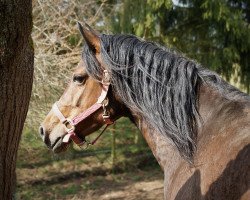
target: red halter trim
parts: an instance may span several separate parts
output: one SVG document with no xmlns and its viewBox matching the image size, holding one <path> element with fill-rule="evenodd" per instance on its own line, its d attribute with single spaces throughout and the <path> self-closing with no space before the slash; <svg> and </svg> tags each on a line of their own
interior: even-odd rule
<svg viewBox="0 0 250 200">
<path fill-rule="evenodd" d="M 79 146 L 81 146 L 86 143 L 86 140 L 83 140 L 77 136 L 78 135 L 74 132 L 75 130 L 75 126 L 81 122 L 83 121 L 102 107 L 104 112 L 102 116 L 106 126 L 102 132 L 100 134 L 93 142 L 87 142 L 87 145 L 92 144 L 92 145 L 96 142 L 106 129 L 108 126 L 114 123 L 110 118 L 109 114 L 106 109 L 106 107 L 108 103 L 107 95 L 110 84 L 110 78 L 108 73 L 105 69 L 104 72 L 102 82 L 102 91 L 96 103 L 94 104 L 86 110 L 75 117 L 71 120 L 65 117 L 60 110 L 57 104 L 57 102 L 55 102 L 52 108 L 52 109 L 54 113 L 59 119 L 61 123 L 65 124 L 65 125 L 67 129 L 67 134 L 63 137 L 63 141 L 64 143 L 68 143 L 70 139 Z"/>
</svg>

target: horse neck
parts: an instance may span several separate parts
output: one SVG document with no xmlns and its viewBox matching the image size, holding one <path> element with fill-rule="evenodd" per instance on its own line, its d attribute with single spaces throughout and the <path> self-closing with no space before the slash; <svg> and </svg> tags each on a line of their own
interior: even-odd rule
<svg viewBox="0 0 250 200">
<path fill-rule="evenodd" d="M 175 167 L 178 167 L 179 163 L 184 161 L 183 160 L 179 154 L 174 148 L 171 144 L 169 140 L 164 136 L 155 130 L 151 128 L 141 115 L 133 115 L 133 120 L 134 122 L 141 132 L 144 138 L 148 144 L 154 156 L 163 170 L 167 168 L 169 169 L 169 173 L 171 174 L 171 169 L 175 170 Z"/>
<path fill-rule="evenodd" d="M 199 151 L 199 142 L 206 140 L 211 139 L 213 135 L 218 133 L 216 128 L 221 128 L 224 121 L 228 120 L 228 110 L 235 109 L 235 106 L 241 106 L 244 104 L 244 100 L 239 99 L 236 101 L 229 100 L 213 88 L 206 86 L 201 86 L 199 93 L 199 102 L 198 109 L 201 119 L 198 129 L 197 137 L 196 141 L 198 141 L 197 146 Z M 147 142 L 154 155 L 161 167 L 165 171 L 169 174 L 173 173 L 176 168 L 180 165 L 184 165 L 190 168 L 190 164 L 182 158 L 177 150 L 166 137 L 150 127 L 143 117 L 144 116 L 136 115 L 133 115 L 133 120 L 139 129 Z M 204 127 L 208 127 L 212 127 L 211 132 L 204 131 Z M 236 117 L 237 113 L 230 113 L 235 116 L 230 116 L 230 120 Z M 202 142 L 203 148 L 205 144 L 206 146 L 206 142 Z"/>
</svg>

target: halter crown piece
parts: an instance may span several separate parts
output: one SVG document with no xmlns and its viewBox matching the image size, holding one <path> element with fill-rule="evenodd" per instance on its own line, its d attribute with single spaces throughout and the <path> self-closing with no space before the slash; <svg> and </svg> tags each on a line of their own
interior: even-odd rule
<svg viewBox="0 0 250 200">
<path fill-rule="evenodd" d="M 103 70 L 102 86 L 102 90 L 100 95 L 96 103 L 94 104 L 86 110 L 78 115 L 72 119 L 66 118 L 62 113 L 59 108 L 57 104 L 59 102 L 55 102 L 52 107 L 52 110 L 57 117 L 59 118 L 60 122 L 64 124 L 67 130 L 67 134 L 63 137 L 63 141 L 64 143 L 68 143 L 70 139 L 76 144 L 81 147 L 82 145 L 87 144 L 87 146 L 95 144 L 95 143 L 100 137 L 109 125 L 113 124 L 114 123 L 110 118 L 109 112 L 107 111 L 108 101 L 107 94 L 109 89 L 110 83 L 110 77 L 107 70 Z M 96 139 L 91 142 L 86 141 L 84 137 L 84 139 L 82 139 L 76 135 L 75 131 L 75 127 L 81 122 L 82 122 L 98 110 L 103 107 L 103 114 L 102 116 L 106 126 L 103 130 L 97 137 Z"/>
</svg>

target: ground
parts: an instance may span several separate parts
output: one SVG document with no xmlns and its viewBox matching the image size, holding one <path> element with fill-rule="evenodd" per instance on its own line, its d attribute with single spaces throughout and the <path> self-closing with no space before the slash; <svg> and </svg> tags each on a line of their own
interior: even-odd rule
<svg viewBox="0 0 250 200">
<path fill-rule="evenodd" d="M 138 151 L 132 149 L 129 153 L 125 152 L 119 154 L 119 158 L 125 157 L 116 162 L 116 166 L 112 168 L 110 153 L 109 149 L 101 149 L 97 145 L 97 149 L 83 150 L 76 150 L 72 149 L 62 155 L 55 155 L 50 151 L 44 147 L 44 144 L 38 142 L 37 138 L 26 133 L 21 142 L 17 165 L 17 188 L 16 199 L 33 200 L 48 200 L 53 199 L 64 200 L 69 199 L 76 200 L 80 199 L 87 200 L 120 200 L 124 199 L 129 200 L 159 200 L 163 199 L 163 173 L 150 152 L 144 150 Z"/>
</svg>

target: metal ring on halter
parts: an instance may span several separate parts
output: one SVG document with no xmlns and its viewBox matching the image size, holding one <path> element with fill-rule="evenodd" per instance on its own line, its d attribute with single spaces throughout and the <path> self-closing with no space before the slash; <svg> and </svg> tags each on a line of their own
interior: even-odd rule
<svg viewBox="0 0 250 200">
<path fill-rule="evenodd" d="M 106 113 L 102 115 L 103 119 L 109 119 L 110 117 L 110 116 L 109 112 L 106 112 Z"/>
<path fill-rule="evenodd" d="M 102 117 L 105 118 L 109 118 L 110 116 L 109 110 L 108 112 L 107 109 L 104 105 L 103 107 L 103 112 Z"/>
<path fill-rule="evenodd" d="M 63 123 L 65 126 L 67 130 L 67 132 L 71 132 L 75 130 L 75 127 L 70 119 L 66 118 L 66 119 Z M 68 128 L 68 126 L 69 125 L 72 127 Z"/>
</svg>

